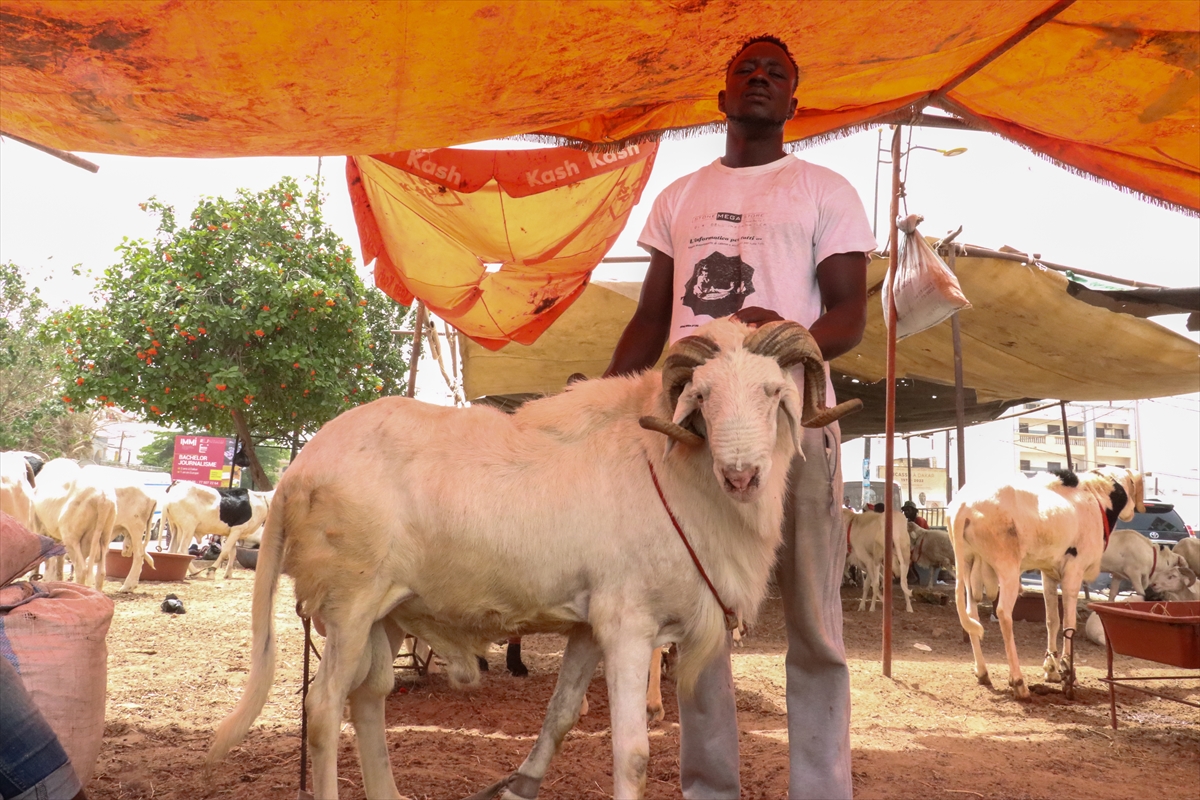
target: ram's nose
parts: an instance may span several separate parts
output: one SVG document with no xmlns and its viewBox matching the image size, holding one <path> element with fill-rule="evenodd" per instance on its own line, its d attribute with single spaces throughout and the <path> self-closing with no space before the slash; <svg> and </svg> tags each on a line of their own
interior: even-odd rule
<svg viewBox="0 0 1200 800">
<path fill-rule="evenodd" d="M 725 467 L 722 472 L 728 487 L 739 493 L 743 493 L 752 488 L 757 486 L 758 482 L 759 471 L 758 467 L 749 467 L 740 469 L 732 467 Z"/>
</svg>

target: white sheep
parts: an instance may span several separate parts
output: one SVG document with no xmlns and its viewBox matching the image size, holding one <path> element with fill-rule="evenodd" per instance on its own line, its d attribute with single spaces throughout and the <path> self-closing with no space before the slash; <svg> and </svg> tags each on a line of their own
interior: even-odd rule
<svg viewBox="0 0 1200 800">
<path fill-rule="evenodd" d="M 780 535 L 786 477 L 803 425 L 822 428 L 858 404 L 824 408 L 825 376 L 821 354 L 808 332 L 795 323 L 775 322 L 754 330 L 729 319 L 711 322 L 672 346 L 662 372 L 582 382 L 555 396 L 528 403 L 512 416 L 481 406 L 464 409 L 436 407 L 401 398 L 385 398 L 342 414 L 312 438 L 280 482 L 262 540 L 254 589 L 252 666 L 245 693 L 216 735 L 208 760 L 220 760 L 245 734 L 265 703 L 274 672 L 273 606 L 280 571 L 292 576 L 302 613 L 322 616 L 329 638 L 307 703 L 316 797 L 337 797 L 336 758 L 342 708 L 348 696 L 368 798 L 399 798 L 388 760 L 382 702 L 393 685 L 392 660 L 404 630 L 424 639 L 446 658 L 452 681 L 477 681 L 476 657 L 493 641 L 515 634 L 556 631 L 569 637 L 556 688 L 534 750 L 515 774 L 482 793 L 511 799 L 535 797 L 550 760 L 576 721 L 589 679 L 603 657 L 610 701 L 616 797 L 642 797 L 649 755 L 645 693 L 652 648 L 667 642 L 679 643 L 678 690 L 690 692 L 699 671 L 720 649 L 731 617 L 753 618 L 763 597 Z M 672 523 L 672 514 L 712 583 L 710 590 Z M 803 405 L 789 368 L 804 366 Z"/>
<path fill-rule="evenodd" d="M 37 531 L 63 542 L 72 565 L 74 581 L 83 585 L 92 584 L 98 591 L 102 591 L 105 578 L 105 551 L 112 538 L 117 506 L 116 495 L 109 481 L 101 478 L 97 472 L 83 470 L 74 460 L 59 458 L 48 462 L 38 474 L 34 491 L 34 508 Z M 52 579 L 61 577 L 61 557 L 57 557 L 51 571 Z"/>
<path fill-rule="evenodd" d="M 26 459 L 22 451 L 0 452 L 0 511 L 10 515 L 22 525 L 28 528 L 34 526 L 33 506 L 35 474 L 33 467 Z"/>
<path fill-rule="evenodd" d="M 842 508 L 843 523 L 847 530 L 848 548 L 848 563 L 864 569 L 866 576 L 858 611 L 866 610 L 868 593 L 870 597 L 869 611 L 873 612 L 880 594 L 881 580 L 891 580 L 883 566 L 885 549 L 885 515 L 871 511 L 856 512 L 848 508 Z M 892 571 L 899 578 L 907 612 L 912 613 L 911 592 L 907 582 L 907 576 L 910 564 L 910 553 L 911 541 L 905 517 L 899 510 L 893 510 L 893 550 Z"/>
<path fill-rule="evenodd" d="M 1064 640 L 1062 662 L 1058 654 L 1059 617 L 1057 592 L 1061 584 L 1065 627 L 1075 629 L 1077 598 L 1083 580 L 1095 580 L 1109 532 L 1117 519 L 1131 520 L 1136 509 L 1142 510 L 1142 475 L 1127 469 L 1103 468 L 1080 474 L 1064 471 L 1054 475 L 1017 476 L 1010 482 L 992 486 L 966 485 L 950 507 L 956 576 L 956 601 L 960 622 L 970 636 L 975 662 L 975 675 L 981 684 L 991 685 L 980 643 L 984 631 L 978 619 L 978 602 L 983 592 L 996 599 L 995 609 L 1005 644 L 1010 673 L 1009 683 L 1018 699 L 1028 699 L 1030 694 L 1022 675 L 1013 636 L 1012 611 L 1020 590 L 1020 573 L 1030 570 L 1041 570 L 1046 609 L 1047 652 L 1043 667 L 1046 680 L 1060 680 L 1071 653 L 1070 638 Z"/>
</svg>

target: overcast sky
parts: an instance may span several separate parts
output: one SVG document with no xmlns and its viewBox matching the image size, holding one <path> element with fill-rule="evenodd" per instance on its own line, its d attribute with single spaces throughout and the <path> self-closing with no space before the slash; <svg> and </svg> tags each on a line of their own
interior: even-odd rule
<svg viewBox="0 0 1200 800">
<path fill-rule="evenodd" d="M 917 128 L 911 143 L 922 148 L 967 148 L 967 153 L 951 158 L 927 149 L 913 149 L 907 176 L 908 210 L 925 215 L 924 234 L 939 236 L 962 224 L 961 241 L 995 248 L 1006 244 L 1053 261 L 1100 273 L 1168 286 L 1195 286 L 1200 280 L 1200 221 L 1066 171 L 996 137 L 981 133 Z M 46 299 L 55 307 L 87 301 L 93 279 L 71 277 L 70 266 L 78 264 L 97 273 L 116 260 L 114 250 L 123 237 L 149 237 L 155 221 L 137 206 L 152 195 L 174 205 L 179 218 L 186 218 L 200 196 L 231 195 L 237 188 L 264 189 L 284 175 L 302 176 L 316 173 L 317 158 L 171 159 L 80 154 L 101 165 L 95 175 L 7 139 L 0 142 L 0 259 L 14 261 L 38 278 Z M 717 134 L 664 142 L 643 199 L 610 255 L 643 255 L 635 241 L 654 197 L 670 182 L 721 155 L 724 136 Z M 1197 396 L 1155 402 L 1156 430 L 1146 430 L 1147 466 L 1195 475 L 1198 454 L 1195 439 L 1181 440 L 1170 432 L 1196 430 Z M 879 135 L 871 130 L 805 150 L 799 157 L 838 170 L 853 184 L 872 215 Z M 328 156 L 321 167 L 328 193 L 327 214 L 333 228 L 358 251 L 358 240 L 344 180 L 344 158 Z M 885 239 L 890 173 L 886 164 L 880 170 L 879 239 Z M 639 279 L 643 267 L 600 267 L 596 279 Z M 426 369 L 418 391 L 434 400 L 439 396 L 436 369 Z M 1168 327 L 1186 335 L 1182 316 L 1157 319 Z"/>
</svg>

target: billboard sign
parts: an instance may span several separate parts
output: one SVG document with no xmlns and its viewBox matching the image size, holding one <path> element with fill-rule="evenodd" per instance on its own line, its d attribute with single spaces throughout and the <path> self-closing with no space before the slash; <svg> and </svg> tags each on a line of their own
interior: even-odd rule
<svg viewBox="0 0 1200 800">
<path fill-rule="evenodd" d="M 185 480 L 213 487 L 228 486 L 231 478 L 235 442 L 234 438 L 185 435 L 177 435 L 175 439 L 174 455 L 171 474 L 172 480 Z"/>
</svg>

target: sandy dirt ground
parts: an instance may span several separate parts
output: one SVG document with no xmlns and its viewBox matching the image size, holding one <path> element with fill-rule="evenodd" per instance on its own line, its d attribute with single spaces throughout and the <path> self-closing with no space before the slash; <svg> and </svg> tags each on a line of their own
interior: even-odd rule
<svg viewBox="0 0 1200 800">
<path fill-rule="evenodd" d="M 1074 701 L 1065 699 L 1056 685 L 1043 688 L 1029 703 L 1016 703 L 1008 690 L 977 685 L 953 606 L 917 601 L 913 614 L 895 614 L 893 675 L 881 674 L 881 613 L 858 612 L 855 591 L 846 589 L 844 603 L 853 697 L 853 772 L 856 798 L 962 799 L 966 798 L 1126 800 L 1131 797 L 1200 797 L 1200 711 L 1129 691 L 1118 695 L 1119 730 L 1110 729 L 1104 649 L 1082 640 L 1076 661 L 1081 678 Z M 131 594 L 120 594 L 115 580 L 105 587 L 117 603 L 109 643 L 107 729 L 95 776 L 86 791 L 97 800 L 160 798 L 294 798 L 299 784 L 302 628 L 291 607 L 291 585 L 282 586 L 276 615 L 280 648 L 276 680 L 267 706 L 246 740 L 210 775 L 202 763 L 215 726 L 234 705 L 246 680 L 250 661 L 250 595 L 253 573 L 238 568 L 230 580 L 197 579 L 177 584 L 147 583 Z M 471 690 L 453 690 L 442 674 L 420 678 L 401 668 L 386 710 L 392 767 L 401 791 L 413 798 L 462 798 L 514 771 L 531 747 L 554 684 L 564 639 L 555 636 L 529 636 L 522 647 L 531 676 L 518 679 L 506 673 L 502 646 L 494 646 L 481 685 Z M 788 786 L 781 607 L 769 600 L 757 625 L 734 655 L 744 798 L 784 798 Z M 572 731 L 546 777 L 540 798 L 605 798 L 611 794 L 611 745 L 605 684 L 599 670 L 589 690 L 590 714 Z M 671 682 L 664 680 L 666 719 L 652 730 L 648 798 L 679 798 L 678 707 Z M 1037 684 L 1044 648 L 1044 625 L 1018 621 L 1017 640 L 1027 681 Z M 352 728 L 344 726 L 338 776 L 344 799 L 364 797 Z M 993 621 L 983 643 L 993 679 L 1001 687 L 1008 678 L 999 631 Z M 1117 657 L 1117 675 L 1178 674 L 1144 661 Z M 182 617 L 162 613 L 159 605 L 167 592 L 177 593 L 188 610 Z M 1200 679 L 1166 687 L 1165 691 L 1200 701 Z"/>
</svg>

